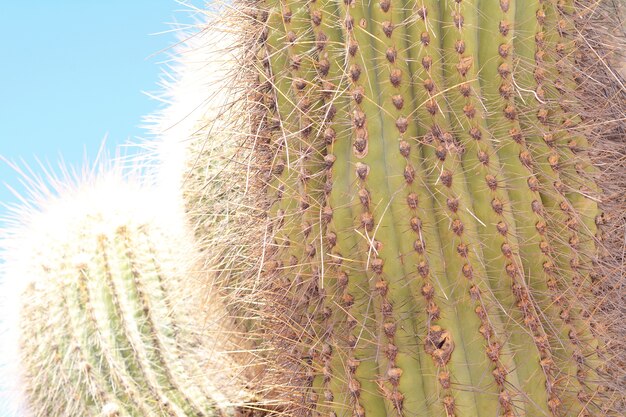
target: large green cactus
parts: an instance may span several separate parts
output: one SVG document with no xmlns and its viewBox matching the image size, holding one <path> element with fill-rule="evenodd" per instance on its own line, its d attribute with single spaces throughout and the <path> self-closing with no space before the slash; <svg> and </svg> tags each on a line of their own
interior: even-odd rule
<svg viewBox="0 0 626 417">
<path fill-rule="evenodd" d="M 588 300 L 592 294 L 598 238 L 598 192 L 588 152 L 590 146 L 578 111 L 584 107 L 576 93 L 583 42 L 581 21 L 595 6 L 566 0 L 483 0 L 277 1 L 246 2 L 240 9 L 247 18 L 249 77 L 257 79 L 249 96 L 250 138 L 261 177 L 255 206 L 268 212 L 268 222 L 261 266 L 271 304 L 265 307 L 280 362 L 288 371 L 281 382 L 302 411 L 327 416 L 590 416 L 610 414 L 615 405 L 605 379 L 601 345 L 593 334 Z"/>
</svg>

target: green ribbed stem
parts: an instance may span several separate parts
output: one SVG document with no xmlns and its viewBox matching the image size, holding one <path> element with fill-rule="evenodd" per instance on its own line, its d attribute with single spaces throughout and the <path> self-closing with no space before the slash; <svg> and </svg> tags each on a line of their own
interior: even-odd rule
<svg viewBox="0 0 626 417">
<path fill-rule="evenodd" d="M 588 358 L 580 362 L 580 343 L 596 346 L 588 324 L 569 292 L 584 291 L 575 287 L 576 268 L 569 261 L 576 256 L 588 260 L 595 253 L 594 228 L 588 220 L 596 215 L 597 204 L 578 189 L 596 187 L 572 168 L 581 158 L 562 146 L 559 157 L 565 171 L 556 170 L 550 147 L 544 142 L 544 105 L 538 85 L 556 82 L 557 75 L 544 70 L 535 53 L 545 24 L 542 13 L 558 1 L 480 0 L 341 2 L 317 0 L 309 3 L 273 1 L 257 5 L 270 17 L 260 24 L 267 35 L 257 54 L 269 62 L 258 78 L 267 82 L 262 94 L 273 99 L 266 114 L 269 145 L 259 149 L 267 162 L 267 186 L 274 243 L 266 261 L 268 278 L 289 286 L 282 304 L 297 306 L 284 322 L 306 323 L 292 342 L 298 344 L 307 393 L 298 405 L 330 416 L 550 416 L 595 415 L 603 402 L 595 370 L 602 362 L 587 348 L 581 349 Z M 583 252 L 561 240 L 568 219 L 563 204 L 588 227 Z M 576 146 L 587 148 L 588 142 L 581 136 Z M 554 115 L 563 123 L 568 113 Z M 560 192 L 560 180 L 570 192 Z"/>
</svg>

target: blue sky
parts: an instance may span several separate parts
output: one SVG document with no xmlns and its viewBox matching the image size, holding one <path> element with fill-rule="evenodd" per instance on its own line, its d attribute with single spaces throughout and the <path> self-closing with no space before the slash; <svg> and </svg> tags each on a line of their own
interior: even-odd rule
<svg viewBox="0 0 626 417">
<path fill-rule="evenodd" d="M 93 160 L 103 139 L 107 136 L 107 149 L 112 152 L 117 145 L 146 136 L 140 127 L 141 117 L 157 109 L 160 104 L 143 93 L 158 91 L 157 83 L 160 72 L 158 64 L 169 58 L 163 51 L 177 41 L 167 22 L 191 22 L 190 14 L 173 0 L 69 0 L 65 1 L 31 0 L 26 2 L 0 0 L 0 156 L 15 161 L 22 159 L 31 166 L 36 166 L 36 158 L 54 165 L 61 158 L 70 165 L 80 165 L 84 155 Z M 6 163 L 0 161 L 0 203 L 16 201 L 4 184 L 20 189 L 16 174 Z M 6 212 L 0 207 L 0 217 Z"/>
<path fill-rule="evenodd" d="M 103 141 L 107 137 L 107 151 L 114 153 L 115 146 L 147 136 L 140 126 L 142 116 L 155 112 L 161 105 L 143 92 L 158 92 L 159 65 L 170 58 L 164 51 L 178 41 L 168 22 L 190 23 L 192 19 L 184 7 L 172 0 L 81 0 L 53 1 L 49 0 L 9 1 L 0 0 L 0 156 L 13 161 L 23 161 L 36 169 L 38 159 L 55 167 L 61 156 L 68 165 L 80 166 L 85 156 L 92 161 Z M 18 175 L 0 159 L 0 219 L 7 213 L 2 204 L 11 204 L 17 201 L 4 184 L 20 190 Z M 10 417 L 4 408 L 0 392 L 0 417 Z"/>
</svg>

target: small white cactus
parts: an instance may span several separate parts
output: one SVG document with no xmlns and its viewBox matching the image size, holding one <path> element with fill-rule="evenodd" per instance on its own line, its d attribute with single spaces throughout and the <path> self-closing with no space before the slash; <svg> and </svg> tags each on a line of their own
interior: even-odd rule
<svg viewBox="0 0 626 417">
<path fill-rule="evenodd" d="M 245 391 L 245 355 L 228 353 L 236 347 L 233 325 L 216 295 L 208 307 L 205 301 L 210 284 L 197 271 L 197 252 L 188 233 L 177 197 L 164 195 L 159 188 L 142 185 L 139 180 L 126 179 L 118 167 L 108 172 L 88 175 L 80 180 L 53 181 L 54 192 L 43 191 L 46 187 L 36 183 L 40 196 L 36 207 L 23 207 L 3 237 L 4 290 L 9 329 L 5 341 L 18 343 L 3 345 L 7 355 L 13 355 L 12 369 L 7 371 L 14 386 L 13 394 L 23 416 L 121 416 L 142 415 L 207 416 L 231 413 L 251 398 Z"/>
</svg>

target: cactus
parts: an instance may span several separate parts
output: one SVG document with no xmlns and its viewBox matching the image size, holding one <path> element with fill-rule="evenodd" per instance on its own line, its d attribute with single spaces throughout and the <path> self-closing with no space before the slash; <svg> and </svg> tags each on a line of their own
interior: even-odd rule
<svg viewBox="0 0 626 417">
<path fill-rule="evenodd" d="M 331 416 L 587 416 L 619 414 L 621 394 L 609 380 L 611 355 L 594 330 L 607 316 L 599 313 L 597 290 L 606 279 L 598 252 L 602 238 L 598 228 L 602 215 L 591 141 L 599 137 L 587 115 L 591 98 L 579 77 L 588 47 L 589 18 L 604 6 L 561 0 L 518 2 L 507 0 L 473 2 L 464 0 L 305 2 L 271 0 L 239 3 L 236 16 L 244 30 L 242 82 L 247 82 L 245 115 L 251 126 L 242 138 L 251 188 L 252 212 L 266 212 L 266 230 L 242 231 L 238 241 L 256 247 L 261 262 L 251 274 L 267 283 L 256 293 L 265 300 L 260 316 L 266 319 L 266 342 L 274 351 L 272 384 L 289 405 L 289 412 Z"/>
<path fill-rule="evenodd" d="M 246 353 L 231 353 L 244 350 L 244 344 L 235 341 L 235 326 L 218 299 L 202 288 L 207 282 L 199 273 L 195 252 L 176 206 L 160 200 L 159 192 L 124 180 L 117 171 L 83 181 L 73 189 L 65 184 L 59 198 L 47 197 L 41 204 L 41 211 L 22 211 L 18 217 L 24 224 L 15 228 L 5 242 L 6 280 L 19 291 L 15 296 L 19 301 L 19 362 L 18 377 L 23 388 L 21 416 L 219 416 L 234 415 L 236 408 L 253 399 L 248 390 L 253 380 Z M 212 304 L 202 307 L 206 296 L 212 296 Z"/>
<path fill-rule="evenodd" d="M 341 416 L 616 416 L 624 414 L 624 349 L 620 291 L 623 258 L 619 250 L 624 172 L 623 163 L 606 161 L 606 155 L 623 155 L 623 91 L 610 90 L 621 81 L 606 63 L 608 35 L 599 30 L 613 4 L 568 0 L 447 0 L 311 1 L 241 0 L 185 43 L 192 51 L 171 88 L 174 104 L 151 121 L 162 138 L 162 178 L 168 183 L 161 197 L 114 181 L 114 206 L 99 181 L 84 195 L 52 206 L 61 218 L 29 211 L 31 218 L 9 238 L 8 279 L 29 278 L 23 293 L 20 327 L 25 411 L 33 415 L 220 415 L 271 409 L 283 415 Z M 193 240 L 178 208 L 162 211 L 164 202 L 177 201 L 174 193 L 182 194 Z M 202 308 L 201 286 L 211 298 Z M 19 236 L 39 236 L 24 243 Z"/>
</svg>

